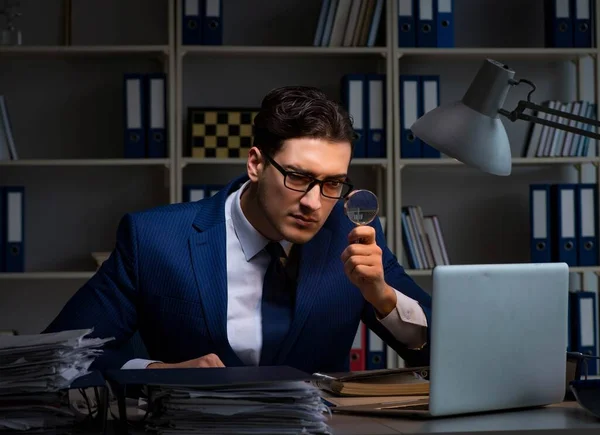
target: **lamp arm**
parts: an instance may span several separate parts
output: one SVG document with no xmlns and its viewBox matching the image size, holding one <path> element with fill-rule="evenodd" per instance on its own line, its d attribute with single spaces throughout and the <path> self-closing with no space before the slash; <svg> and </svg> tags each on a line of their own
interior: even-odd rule
<svg viewBox="0 0 600 435">
<path fill-rule="evenodd" d="M 600 122 L 594 119 L 588 118 L 539 105 L 531 102 L 521 100 L 518 104 L 517 108 L 511 112 L 501 108 L 498 112 L 513 122 L 519 119 L 540 124 L 581 135 L 595 139 L 600 139 L 600 134 L 552 121 L 523 113 L 526 108 L 531 110 L 559 116 L 561 117 L 591 125 L 596 127 L 600 127 Z"/>
</svg>

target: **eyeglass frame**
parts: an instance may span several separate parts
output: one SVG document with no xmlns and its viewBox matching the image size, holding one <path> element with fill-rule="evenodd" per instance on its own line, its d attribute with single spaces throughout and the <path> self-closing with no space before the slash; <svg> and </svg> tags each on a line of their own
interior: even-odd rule
<svg viewBox="0 0 600 435">
<path fill-rule="evenodd" d="M 320 194 L 326 198 L 331 199 L 342 199 L 348 196 L 354 189 L 354 185 L 348 182 L 349 178 L 347 176 L 345 181 L 338 181 L 350 188 L 344 195 L 335 197 L 324 194 L 323 189 L 323 183 L 333 180 L 320 180 L 308 174 L 294 171 L 289 171 L 285 169 L 279 164 L 269 155 L 265 152 L 261 153 L 265 156 L 266 160 L 270 162 L 284 177 L 284 185 L 287 189 L 298 192 L 306 193 L 310 191 L 315 185 L 319 185 Z M 289 187 L 286 182 L 288 174 L 296 174 L 303 177 L 312 179 L 305 190 L 301 190 Z"/>
</svg>

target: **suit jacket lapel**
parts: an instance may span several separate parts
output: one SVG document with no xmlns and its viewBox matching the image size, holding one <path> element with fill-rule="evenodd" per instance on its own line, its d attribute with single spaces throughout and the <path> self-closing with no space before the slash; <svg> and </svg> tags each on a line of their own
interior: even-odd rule
<svg viewBox="0 0 600 435">
<path fill-rule="evenodd" d="M 302 246 L 296 293 L 296 302 L 293 321 L 289 332 L 285 338 L 277 358 L 276 364 L 282 364 L 285 360 L 290 350 L 297 339 L 299 334 L 311 311 L 315 298 L 322 290 L 320 283 L 322 276 L 322 271 L 325 264 L 330 260 L 329 251 L 331 236 L 331 230 L 325 227 L 323 227 L 312 240 Z"/>
<path fill-rule="evenodd" d="M 217 354 L 225 365 L 239 366 L 243 364 L 230 346 L 227 335 L 227 279 L 226 232 L 224 216 L 224 205 L 227 195 L 234 188 L 233 183 L 213 197 L 202 203 L 193 225 L 198 231 L 193 233 L 189 240 L 189 245 L 192 267 L 209 334 L 217 349 Z M 238 184 L 245 180 L 237 180 Z"/>
</svg>

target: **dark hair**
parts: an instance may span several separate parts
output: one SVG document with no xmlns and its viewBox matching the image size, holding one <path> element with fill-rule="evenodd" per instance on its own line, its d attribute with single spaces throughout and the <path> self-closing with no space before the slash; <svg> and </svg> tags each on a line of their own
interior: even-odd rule
<svg viewBox="0 0 600 435">
<path fill-rule="evenodd" d="M 271 90 L 263 99 L 259 113 L 254 118 L 254 145 L 272 157 L 279 151 L 285 140 L 295 138 L 317 138 L 335 142 L 350 142 L 351 148 L 356 137 L 352 124 L 352 120 L 345 108 L 327 97 L 325 93 L 317 88 L 305 86 L 287 86 Z"/>
</svg>

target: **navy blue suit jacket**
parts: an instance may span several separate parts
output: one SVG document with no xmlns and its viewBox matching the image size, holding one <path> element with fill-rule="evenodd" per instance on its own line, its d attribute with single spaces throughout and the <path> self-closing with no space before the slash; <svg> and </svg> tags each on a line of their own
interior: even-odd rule
<svg viewBox="0 0 600 435">
<path fill-rule="evenodd" d="M 228 343 L 226 329 L 227 297 L 226 254 L 226 234 L 224 215 L 224 204 L 229 193 L 248 179 L 242 177 L 233 181 L 217 194 L 202 201 L 168 205 L 125 215 L 119 224 L 115 249 L 97 272 L 67 303 L 45 332 L 82 328 L 94 328 L 93 337 L 116 337 L 106 347 L 104 355 L 98 358 L 93 367 L 99 369 L 118 368 L 134 355 L 124 351 L 127 342 L 138 330 L 150 358 L 168 362 L 180 362 L 211 353 L 216 353 L 227 367 L 243 365 Z M 340 200 L 321 230 L 309 242 L 302 246 L 297 288 L 297 299 L 293 323 L 277 357 L 276 364 L 292 366 L 307 372 L 348 370 L 349 353 L 360 319 L 411 365 L 429 364 L 429 348 L 411 351 L 378 322 L 372 307 L 345 275 L 340 257 L 347 244 L 347 236 L 354 226 L 343 213 L 343 204 Z M 376 230 L 378 245 L 383 248 L 383 263 L 387 283 L 420 303 L 430 323 L 431 298 L 408 276 L 387 247 L 380 223 L 377 219 L 373 224 Z"/>
</svg>

